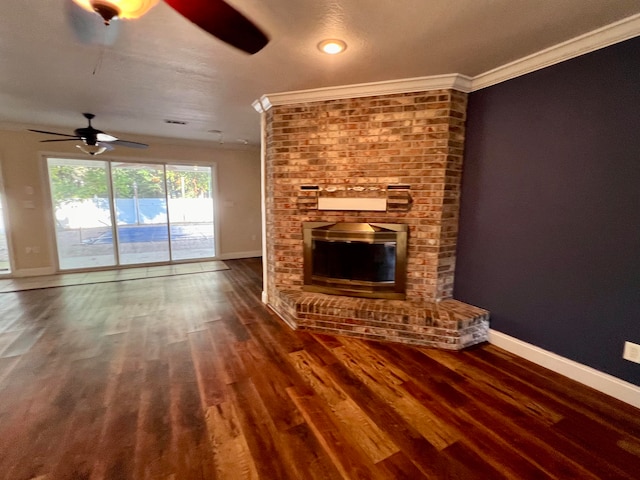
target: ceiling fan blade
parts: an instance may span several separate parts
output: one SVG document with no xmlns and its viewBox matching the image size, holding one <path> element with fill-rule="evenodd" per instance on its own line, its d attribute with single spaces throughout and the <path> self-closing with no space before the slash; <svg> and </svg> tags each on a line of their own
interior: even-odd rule
<svg viewBox="0 0 640 480">
<path fill-rule="evenodd" d="M 79 137 L 75 137 L 73 138 L 57 139 L 41 140 L 40 143 L 55 142 L 75 141 L 79 141 L 83 140 Z"/>
<path fill-rule="evenodd" d="M 116 145 L 125 147 L 143 149 L 148 147 L 149 145 L 142 143 L 123 140 L 116 140 L 111 142 L 107 143 L 109 144 L 112 145 Z M 101 145 L 107 145 L 107 144 L 106 142 L 100 142 Z"/>
<path fill-rule="evenodd" d="M 207 32 L 227 43 L 250 54 L 254 54 L 263 48 L 270 41 L 265 34 L 254 24 L 231 6 L 222 0 L 165 0 L 172 8 Z"/>
<path fill-rule="evenodd" d="M 32 129 L 27 129 L 32 132 L 47 134 L 50 135 L 56 135 L 60 136 L 71 137 L 75 139 L 80 138 L 76 135 L 72 135 L 54 132 L 40 130 Z"/>
</svg>

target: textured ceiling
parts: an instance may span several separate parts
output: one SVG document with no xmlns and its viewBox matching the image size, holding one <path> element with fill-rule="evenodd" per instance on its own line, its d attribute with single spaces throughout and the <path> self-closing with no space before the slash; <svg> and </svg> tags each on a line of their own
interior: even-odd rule
<svg viewBox="0 0 640 480">
<path fill-rule="evenodd" d="M 140 20 L 115 22 L 106 28 L 98 17 L 78 9 L 70 0 L 4 0 L 0 24 L 0 121 L 4 125 L 25 125 L 67 132 L 85 124 L 80 112 L 96 113 L 95 127 L 107 131 L 175 138 L 220 141 L 220 135 L 209 131 L 220 130 L 225 143 L 259 142 L 259 117 L 250 102 L 267 93 L 453 73 L 474 76 L 639 12 L 640 1 L 634 0 L 228 0 L 267 32 L 272 41 L 261 51 L 251 57 L 206 34 L 162 2 Z M 325 56 L 315 48 L 320 40 L 331 37 L 345 39 L 349 48 L 340 56 Z M 188 125 L 167 125 L 163 119 L 186 121 Z"/>
</svg>

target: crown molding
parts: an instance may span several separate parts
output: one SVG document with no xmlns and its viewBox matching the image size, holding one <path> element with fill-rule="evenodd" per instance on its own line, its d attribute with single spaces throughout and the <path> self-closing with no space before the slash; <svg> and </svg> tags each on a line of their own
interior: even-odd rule
<svg viewBox="0 0 640 480">
<path fill-rule="evenodd" d="M 257 112 L 261 114 L 264 113 L 270 109 L 272 105 L 269 101 L 268 97 L 264 94 L 263 96 L 253 102 L 252 101 L 252 106 Z"/>
<path fill-rule="evenodd" d="M 491 70 L 474 77 L 472 81 L 472 91 L 476 91 L 544 68 L 635 37 L 640 35 L 640 14 L 637 14 L 579 36 Z"/>
<path fill-rule="evenodd" d="M 264 113 L 273 106 L 391 94 L 404 93 L 442 89 L 454 89 L 467 93 L 482 89 L 591 52 L 635 37 L 640 35 L 640 14 L 637 14 L 540 51 L 473 77 L 457 73 L 442 75 L 348 85 L 296 91 L 267 94 L 254 101 L 252 105 L 257 112 Z"/>
<path fill-rule="evenodd" d="M 467 93 L 471 91 L 471 77 L 459 74 L 442 75 L 357 84 L 287 92 L 268 94 L 253 102 L 252 106 L 260 113 L 267 111 L 273 106 L 363 97 L 445 89 L 455 89 Z"/>
</svg>

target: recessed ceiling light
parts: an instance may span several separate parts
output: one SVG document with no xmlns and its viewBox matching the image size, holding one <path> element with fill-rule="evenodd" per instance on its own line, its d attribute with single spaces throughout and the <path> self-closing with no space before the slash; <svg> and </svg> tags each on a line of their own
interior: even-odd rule
<svg viewBox="0 0 640 480">
<path fill-rule="evenodd" d="M 337 39 L 328 39 L 320 42 L 318 45 L 319 50 L 327 54 L 333 55 L 341 53 L 345 50 L 347 46 L 345 42 L 341 40 Z"/>
</svg>

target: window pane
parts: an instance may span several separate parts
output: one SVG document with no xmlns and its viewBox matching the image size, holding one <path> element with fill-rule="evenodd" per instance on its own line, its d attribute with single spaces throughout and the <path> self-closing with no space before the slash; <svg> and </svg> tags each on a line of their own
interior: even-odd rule
<svg viewBox="0 0 640 480">
<path fill-rule="evenodd" d="M 167 217 L 167 209 L 165 193 L 164 170 L 162 166 L 147 164 L 135 164 L 122 163 L 112 166 L 112 175 L 116 209 L 120 263 L 124 265 L 169 261 L 169 241 Z"/>
<path fill-rule="evenodd" d="M 48 158 L 48 165 L 50 186 L 54 211 L 54 218 L 58 252 L 59 266 L 62 270 L 116 265 L 113 243 L 102 241 L 111 237 L 112 227 L 109 198 L 107 163 L 98 161 Z"/>
<path fill-rule="evenodd" d="M 212 193 L 212 167 L 173 165 L 167 165 L 167 187 L 169 194 L 169 218 L 171 225 L 171 248 L 173 259 L 178 260 L 207 258 L 215 256 L 214 237 L 214 215 Z"/>
</svg>

